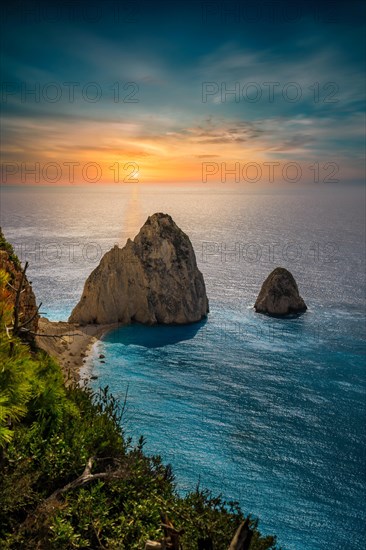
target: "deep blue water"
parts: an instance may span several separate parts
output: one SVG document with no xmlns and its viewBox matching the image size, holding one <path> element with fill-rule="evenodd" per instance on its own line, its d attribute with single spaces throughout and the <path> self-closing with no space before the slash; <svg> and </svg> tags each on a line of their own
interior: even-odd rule
<svg viewBox="0 0 366 550">
<path fill-rule="evenodd" d="M 89 189 L 47 190 L 8 190 L 3 196 L 2 222 L 6 236 L 15 243 L 18 252 L 31 262 L 29 270 L 36 293 L 50 319 L 66 319 L 80 295 L 85 278 L 100 259 L 93 251 L 106 251 L 114 244 L 134 235 L 151 212 L 167 211 L 192 240 L 210 301 L 210 313 L 206 321 L 185 327 L 123 327 L 106 335 L 97 345 L 83 375 L 98 375 L 93 385 L 109 385 L 113 393 L 123 399 L 128 388 L 125 429 L 136 441 L 140 434 L 146 436 L 146 451 L 157 453 L 174 465 L 179 491 L 194 489 L 198 481 L 229 499 L 239 500 L 244 511 L 259 516 L 262 531 L 276 534 L 284 550 L 346 549 L 355 550 L 365 548 L 365 460 L 366 438 L 364 206 L 364 197 L 359 188 L 263 189 L 151 188 L 143 190 Z M 292 270 L 309 309 L 304 315 L 287 319 L 275 319 L 254 313 L 252 306 L 264 278 L 277 264 Z M 97 357 L 102 352 L 106 356 L 104 365 Z"/>
<path fill-rule="evenodd" d="M 364 358 L 361 345 L 362 325 L 360 315 L 334 316 L 332 323 L 338 320 L 342 336 L 334 336 L 335 325 L 327 325 L 327 315 L 310 312 L 298 318 L 283 320 L 261 317 L 249 310 L 237 314 L 221 305 L 214 306 L 207 322 L 188 327 L 124 327 L 107 335 L 94 352 L 106 354 L 106 364 L 101 364 L 95 357 L 93 372 L 122 399 L 128 386 L 127 433 L 148 435 L 147 449 L 160 454 L 174 466 L 181 490 L 193 489 L 198 481 L 231 499 L 239 500 L 245 509 L 260 516 L 267 532 L 276 532 L 285 548 L 325 548 L 337 525 L 346 524 L 348 528 L 337 532 L 338 543 L 327 546 L 333 548 L 364 548 L 365 532 L 361 502 L 364 497 L 365 429 Z"/>
</svg>

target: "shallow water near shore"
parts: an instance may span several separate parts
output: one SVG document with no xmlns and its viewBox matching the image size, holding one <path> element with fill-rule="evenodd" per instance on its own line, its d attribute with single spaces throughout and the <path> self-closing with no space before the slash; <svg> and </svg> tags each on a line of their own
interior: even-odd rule
<svg viewBox="0 0 366 550">
<path fill-rule="evenodd" d="M 365 541 L 365 454 L 366 444 L 365 377 L 364 242 L 363 197 L 359 189 L 249 189 L 195 189 L 161 187 L 141 189 L 81 189 L 29 191 L 27 199 L 14 189 L 5 193 L 3 226 L 6 237 L 13 242 L 22 260 L 29 259 L 29 271 L 36 295 L 50 319 L 66 319 L 80 296 L 85 278 L 100 260 L 97 253 L 134 236 L 148 215 L 156 211 L 166 211 L 191 238 L 210 298 L 210 313 L 206 321 L 184 327 L 146 327 L 134 325 L 108 332 L 96 346 L 83 374 L 99 376 L 90 382 L 94 388 L 108 385 L 113 393 L 123 400 L 128 387 L 125 432 L 136 440 L 141 434 L 146 437 L 146 452 L 158 453 L 174 467 L 179 491 L 193 490 L 198 482 L 227 498 L 238 500 L 245 511 L 260 517 L 263 533 L 276 533 L 283 550 L 362 549 Z M 286 319 L 275 319 L 254 313 L 252 306 L 263 280 L 278 264 L 291 270 L 309 309 L 305 314 Z M 106 355 L 101 364 L 99 354 Z"/>
</svg>

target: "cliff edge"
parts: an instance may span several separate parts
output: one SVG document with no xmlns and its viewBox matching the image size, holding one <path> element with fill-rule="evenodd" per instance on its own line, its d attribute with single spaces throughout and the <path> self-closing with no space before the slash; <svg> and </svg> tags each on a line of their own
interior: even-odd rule
<svg viewBox="0 0 366 550">
<path fill-rule="evenodd" d="M 19 260 L 14 251 L 12 246 L 7 242 L 0 227 L 0 268 L 6 271 L 10 277 L 9 284 L 7 287 L 12 303 L 15 304 L 16 300 L 16 293 L 20 286 L 23 278 L 22 290 L 19 299 L 19 309 L 18 313 L 19 323 L 21 329 L 17 335 L 30 342 L 34 342 L 34 335 L 37 331 L 39 318 L 36 300 L 31 284 L 28 280 L 26 275 L 22 276 L 22 267 Z"/>
</svg>

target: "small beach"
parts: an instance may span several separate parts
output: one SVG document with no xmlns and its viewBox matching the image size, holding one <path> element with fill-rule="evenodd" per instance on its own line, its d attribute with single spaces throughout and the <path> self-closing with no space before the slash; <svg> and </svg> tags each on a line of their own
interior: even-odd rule
<svg viewBox="0 0 366 550">
<path fill-rule="evenodd" d="M 57 360 L 62 368 L 67 383 L 72 383 L 79 382 L 80 378 L 80 370 L 84 363 L 93 346 L 104 334 L 118 326 L 118 324 L 104 325 L 87 325 L 83 326 L 61 321 L 57 322 L 41 317 L 39 320 L 39 335 L 36 340 L 37 346 L 46 352 Z"/>
</svg>

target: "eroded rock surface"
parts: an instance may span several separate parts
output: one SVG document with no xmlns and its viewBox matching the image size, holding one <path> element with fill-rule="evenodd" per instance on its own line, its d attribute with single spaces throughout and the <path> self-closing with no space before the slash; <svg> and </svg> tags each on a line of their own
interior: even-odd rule
<svg viewBox="0 0 366 550">
<path fill-rule="evenodd" d="M 264 282 L 262 286 L 254 306 L 255 310 L 260 313 L 266 313 L 270 315 L 286 315 L 292 313 L 298 313 L 306 311 L 307 307 L 302 297 L 300 296 L 297 284 L 292 274 L 284 268 L 278 267 L 271 272 Z"/>
<path fill-rule="evenodd" d="M 150 216 L 133 241 L 129 239 L 123 249 L 116 246 L 104 255 L 99 265 L 90 275 L 86 281 L 81 299 L 72 312 L 69 322 L 82 324 L 95 323 L 99 324 L 140 322 L 146 324 L 184 324 L 198 321 L 207 315 L 208 303 L 203 277 L 197 266 L 194 250 L 188 237 L 175 223 L 169 215 L 160 213 Z"/>
</svg>

